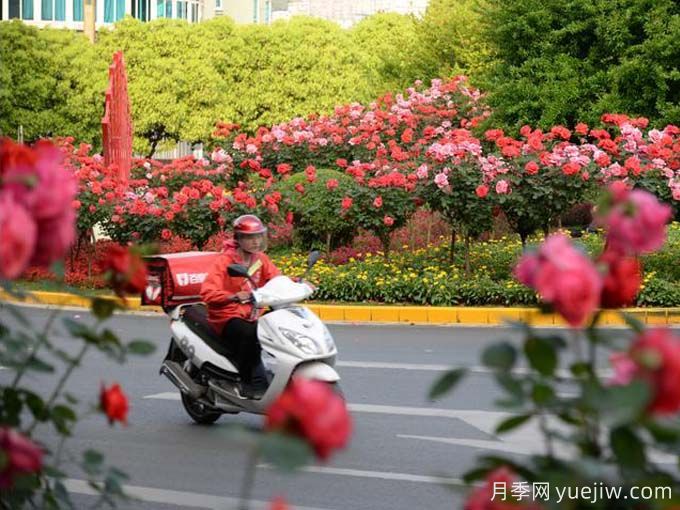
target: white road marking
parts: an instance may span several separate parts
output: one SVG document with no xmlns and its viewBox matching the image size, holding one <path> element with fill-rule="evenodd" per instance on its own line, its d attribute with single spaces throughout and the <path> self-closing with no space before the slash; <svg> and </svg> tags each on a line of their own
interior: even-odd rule
<svg viewBox="0 0 680 510">
<path fill-rule="evenodd" d="M 366 413 L 415 416 L 428 417 L 435 417 L 459 419 L 468 422 L 475 421 L 493 421 L 502 419 L 510 415 L 506 413 L 493 411 L 461 410 L 417 407 L 394 406 L 367 404 L 350 404 L 346 407 L 352 412 L 357 413 Z M 180 392 L 163 392 L 142 397 L 145 399 L 154 399 L 180 401 Z"/>
<path fill-rule="evenodd" d="M 215 510 L 232 510 L 238 507 L 239 499 L 235 498 L 189 492 L 128 485 L 123 486 L 126 493 L 134 498 L 147 502 L 173 505 L 179 508 L 201 508 Z M 98 493 L 84 480 L 68 479 L 63 482 L 69 492 L 77 494 L 98 496 Z M 267 510 L 271 508 L 271 502 L 252 500 L 249 508 L 260 510 Z M 328 510 L 314 507 L 306 507 L 295 505 L 295 509 L 306 510 Z"/>
<path fill-rule="evenodd" d="M 464 485 L 463 480 L 453 478 L 411 474 L 407 473 L 389 472 L 369 470 L 363 470 L 340 468 L 321 466 L 307 466 L 299 470 L 306 473 L 336 475 L 354 477 L 380 479 L 394 481 L 402 481 L 446 485 Z M 271 468 L 271 466 L 266 464 L 259 464 L 258 468 Z"/>
<path fill-rule="evenodd" d="M 456 368 L 466 368 L 470 373 L 485 374 L 493 374 L 494 370 L 484 366 L 474 365 L 469 366 L 461 365 L 456 366 L 441 364 L 424 364 L 406 363 L 384 362 L 362 361 L 353 361 L 345 360 L 336 362 L 337 367 L 356 368 L 381 369 L 412 370 L 413 371 L 429 371 L 444 372 Z M 570 379 L 574 377 L 568 369 L 558 369 L 556 372 L 559 377 Z M 516 374 L 524 374 L 529 373 L 530 369 L 522 367 L 511 370 Z M 609 369 L 605 369 L 598 372 L 601 377 L 608 377 L 613 375 L 613 371 Z"/>
</svg>

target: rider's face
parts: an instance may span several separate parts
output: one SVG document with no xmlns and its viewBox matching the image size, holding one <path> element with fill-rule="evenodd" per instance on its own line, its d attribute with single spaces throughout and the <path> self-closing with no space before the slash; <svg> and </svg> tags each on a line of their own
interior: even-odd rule
<svg viewBox="0 0 680 510">
<path fill-rule="evenodd" d="M 250 253 L 254 253 L 264 251 L 266 247 L 266 240 L 264 234 L 254 234 L 252 235 L 243 235 L 239 237 L 239 245 L 242 250 Z"/>
</svg>

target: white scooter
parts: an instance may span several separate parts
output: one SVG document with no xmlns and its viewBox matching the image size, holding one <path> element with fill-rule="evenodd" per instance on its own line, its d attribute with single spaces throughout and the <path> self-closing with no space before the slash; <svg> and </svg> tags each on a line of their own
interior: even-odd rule
<svg viewBox="0 0 680 510">
<path fill-rule="evenodd" d="M 235 414 L 244 411 L 261 415 L 285 388 L 293 376 L 330 383 L 338 393 L 340 377 L 334 368 L 337 351 L 333 338 L 327 328 L 308 307 L 296 305 L 314 293 L 307 283 L 297 283 L 285 276 L 277 276 L 251 294 L 255 308 L 271 308 L 257 321 L 257 335 L 262 348 L 262 356 L 269 386 L 261 399 L 246 398 L 239 392 L 240 380 L 238 370 L 225 353 L 225 342 L 216 334 L 207 321 L 207 310 L 204 304 L 182 304 L 170 311 L 172 336 L 168 352 L 159 370 L 181 391 L 181 400 L 186 411 L 195 422 L 202 424 L 212 424 L 224 413 Z M 251 278 L 245 266 L 229 265 L 229 276 Z M 321 255 L 317 252 L 311 252 L 308 262 L 307 273 Z"/>
</svg>

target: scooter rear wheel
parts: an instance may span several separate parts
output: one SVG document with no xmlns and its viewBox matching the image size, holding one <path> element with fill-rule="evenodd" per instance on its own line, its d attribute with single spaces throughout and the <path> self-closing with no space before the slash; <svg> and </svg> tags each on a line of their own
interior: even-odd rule
<svg viewBox="0 0 680 510">
<path fill-rule="evenodd" d="M 213 409 L 198 401 L 185 393 L 181 392 L 181 398 L 183 406 L 188 415 L 198 424 L 203 425 L 210 425 L 219 419 L 222 413 Z M 190 361 L 185 361 L 184 368 L 195 381 L 196 378 L 195 374 L 196 370 Z"/>
<path fill-rule="evenodd" d="M 194 399 L 188 395 L 181 393 L 181 398 L 184 408 L 187 413 L 197 424 L 206 425 L 210 425 L 219 419 L 222 413 L 208 408 L 203 404 Z"/>
</svg>

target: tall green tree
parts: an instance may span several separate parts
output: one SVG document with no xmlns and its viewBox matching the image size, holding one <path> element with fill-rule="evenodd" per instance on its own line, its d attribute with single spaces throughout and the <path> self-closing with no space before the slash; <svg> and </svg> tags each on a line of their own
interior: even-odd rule
<svg viewBox="0 0 680 510">
<path fill-rule="evenodd" d="M 437 76 L 444 77 L 462 73 L 474 77 L 489 66 L 493 56 L 491 47 L 488 41 L 482 34 L 483 9 L 487 0 L 431 0 L 418 27 L 419 43 L 425 53 L 420 59 L 420 73 L 424 79 Z"/>
<path fill-rule="evenodd" d="M 380 13 L 367 17 L 360 21 L 351 31 L 352 42 L 356 47 L 366 58 L 367 71 L 375 97 L 385 92 L 401 91 L 412 84 L 416 79 L 429 78 L 433 76 L 421 76 L 421 70 L 427 67 L 422 60 L 429 57 L 419 39 L 418 22 L 413 16 L 403 15 L 396 13 Z"/>
<path fill-rule="evenodd" d="M 493 120 L 509 127 L 517 127 L 526 123 L 546 127 L 558 123 L 573 125 L 579 121 L 594 123 L 606 111 L 616 111 L 634 115 L 645 115 L 658 124 L 678 121 L 678 106 L 680 97 L 679 50 L 676 42 L 680 34 L 680 4 L 672 0 L 487 0 L 485 8 L 485 33 L 497 56 L 496 63 L 486 75 L 484 85 L 490 92 L 490 101 L 495 111 Z"/>
<path fill-rule="evenodd" d="M 38 30 L 19 21 L 0 23 L 0 130 L 3 134 L 16 137 L 20 125 L 27 141 L 46 136 L 73 136 L 78 140 L 97 144 L 100 136 L 100 125 L 106 74 L 106 63 L 100 60 L 94 48 L 83 35 L 76 32 L 46 28 Z"/>
<path fill-rule="evenodd" d="M 228 65 L 232 78 L 225 78 L 230 85 L 228 94 L 229 100 L 235 111 L 235 117 L 221 120 L 240 122 L 245 129 L 252 130 L 263 125 L 269 125 L 312 113 L 329 113 L 336 105 L 354 101 L 364 101 L 371 97 L 371 90 L 363 68 L 364 57 L 353 44 L 348 33 L 334 23 L 306 17 L 295 17 L 288 21 L 277 21 L 270 26 L 256 25 L 238 26 L 236 32 L 244 41 L 245 51 L 232 56 L 239 65 Z"/>
<path fill-rule="evenodd" d="M 100 32 L 97 45 L 102 55 L 109 59 L 116 50 L 123 50 L 128 76 L 128 88 L 131 104 L 135 136 L 134 146 L 135 150 L 151 154 L 158 144 L 167 140 L 177 141 L 184 140 L 192 142 L 207 138 L 217 119 L 217 107 L 225 101 L 225 92 L 221 77 L 210 63 L 210 40 L 202 37 L 200 32 L 184 21 L 161 19 L 146 23 L 127 18 L 116 25 L 115 30 Z"/>
</svg>

